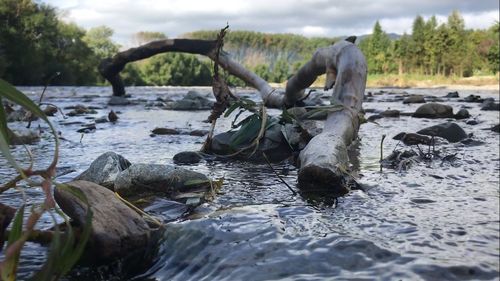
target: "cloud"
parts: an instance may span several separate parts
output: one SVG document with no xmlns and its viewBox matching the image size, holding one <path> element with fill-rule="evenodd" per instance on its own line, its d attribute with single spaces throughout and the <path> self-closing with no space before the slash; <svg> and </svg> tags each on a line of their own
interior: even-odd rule
<svg viewBox="0 0 500 281">
<path fill-rule="evenodd" d="M 232 30 L 250 30 L 279 33 L 293 32 L 308 36 L 327 36 L 358 35 L 370 33 L 375 21 L 379 20 L 385 31 L 397 33 L 410 32 L 412 23 L 417 14 L 427 17 L 435 14 L 439 20 L 444 20 L 454 9 L 462 12 L 467 28 L 485 28 L 491 26 L 494 21 L 499 19 L 498 13 L 499 5 L 497 0 L 472 1 L 468 0 L 422 0 L 416 1 L 382 0 L 257 0 L 250 1 L 236 0 L 110 0 L 45 0 L 45 2 L 67 11 L 65 18 L 87 28 L 100 25 L 107 25 L 115 30 L 114 39 L 125 45 L 129 44 L 132 34 L 139 31 L 160 31 L 171 37 L 176 37 L 190 31 L 205 29 L 219 29 L 228 22 Z"/>
</svg>

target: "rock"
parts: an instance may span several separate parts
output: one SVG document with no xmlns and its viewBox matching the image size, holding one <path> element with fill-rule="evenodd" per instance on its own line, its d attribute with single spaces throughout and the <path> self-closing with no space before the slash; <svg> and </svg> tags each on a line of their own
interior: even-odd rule
<svg viewBox="0 0 500 281">
<path fill-rule="evenodd" d="M 201 136 L 199 137 L 207 135 L 209 131 L 207 130 L 194 130 L 190 132 L 189 131 L 189 135 L 194 136 Z"/>
<path fill-rule="evenodd" d="M 146 212 L 160 218 L 164 222 L 170 222 L 178 219 L 182 217 L 189 212 L 190 208 L 188 205 L 174 201 L 167 200 L 160 198 L 156 198 L 143 210 Z"/>
<path fill-rule="evenodd" d="M 498 124 L 494 126 L 488 129 L 494 132 L 500 133 L 500 124 Z"/>
<path fill-rule="evenodd" d="M 398 110 L 386 110 L 380 113 L 380 115 L 384 117 L 399 117 L 400 115 L 400 111 Z"/>
<path fill-rule="evenodd" d="M 106 152 L 98 157 L 93 161 L 88 169 L 74 179 L 77 180 L 82 180 L 92 182 L 113 190 L 114 186 L 114 182 L 119 173 L 128 168 L 132 164 L 122 156 L 113 152 Z"/>
<path fill-rule="evenodd" d="M 40 141 L 40 135 L 38 131 L 38 130 L 23 128 L 19 128 L 17 129 L 13 129 L 12 131 L 13 135 L 10 135 L 9 143 L 12 145 L 18 145 L 33 144 L 39 141 Z"/>
<path fill-rule="evenodd" d="M 121 106 L 128 105 L 131 103 L 126 97 L 120 96 L 111 96 L 110 100 L 108 101 L 108 105 L 117 106 Z"/>
<path fill-rule="evenodd" d="M 4 204 L 0 203 L 0 249 L 3 249 L 4 241 L 6 241 L 7 240 L 5 236 L 5 231 L 14 217 L 17 210 L 13 208 Z"/>
<path fill-rule="evenodd" d="M 420 95 L 413 95 L 408 97 L 403 100 L 403 104 L 418 103 L 424 103 L 426 102 L 424 97 Z"/>
<path fill-rule="evenodd" d="M 457 124 L 452 122 L 448 122 L 440 124 L 426 128 L 425 128 L 417 132 L 419 134 L 425 135 L 442 137 L 450 142 L 458 142 L 468 137 L 464 130 Z"/>
<path fill-rule="evenodd" d="M 431 138 L 427 136 L 413 133 L 406 133 L 402 132 L 393 137 L 393 139 L 397 140 L 401 140 L 405 145 L 416 145 L 421 144 L 426 145 L 430 145 L 432 142 Z"/>
<path fill-rule="evenodd" d="M 466 121 L 466 124 L 471 125 L 476 125 L 480 123 L 476 120 L 474 119 Z"/>
<path fill-rule="evenodd" d="M 450 92 L 445 96 L 443 97 L 448 98 L 457 98 L 459 97 L 459 93 L 456 91 L 452 92 Z"/>
<path fill-rule="evenodd" d="M 82 126 L 84 127 L 79 129 L 76 131 L 79 133 L 90 133 L 96 130 L 96 128 L 95 124 L 87 124 Z"/>
<path fill-rule="evenodd" d="M 135 251 L 142 250 L 147 246 L 151 230 L 148 225 L 138 213 L 128 207 L 120 200 L 116 196 L 113 192 L 104 187 L 91 182 L 83 181 L 74 181 L 65 184 L 80 191 L 85 195 L 93 213 L 92 221 L 92 228 L 87 248 L 90 252 L 91 258 L 99 260 L 113 260 L 130 254 Z M 85 225 L 87 213 L 86 204 L 76 197 L 73 193 L 61 188 L 55 188 L 55 200 L 62 210 L 66 214 L 78 225 Z"/>
<path fill-rule="evenodd" d="M 118 119 L 118 117 L 116 113 L 112 110 L 108 113 L 108 120 L 111 122 L 116 122 Z"/>
<path fill-rule="evenodd" d="M 108 122 L 108 118 L 105 116 L 101 116 L 103 117 L 100 117 L 94 120 L 95 123 L 98 124 L 104 123 Z"/>
<path fill-rule="evenodd" d="M 481 105 L 481 110 L 490 111 L 499 111 L 500 109 L 500 104 L 495 102 L 493 98 L 486 98 Z"/>
<path fill-rule="evenodd" d="M 179 131 L 175 130 L 176 129 L 166 128 L 156 128 L 152 130 L 152 133 L 158 135 L 175 135 L 179 134 Z"/>
<path fill-rule="evenodd" d="M 190 151 L 184 151 L 186 152 L 181 152 L 176 154 L 173 158 L 173 162 L 176 164 L 194 164 L 198 163 L 203 159 L 202 155 L 198 152 Z"/>
<path fill-rule="evenodd" d="M 384 118 L 382 115 L 378 114 L 376 114 L 369 116 L 367 119 L 367 121 L 372 122 L 376 120 Z"/>
<path fill-rule="evenodd" d="M 483 102 L 483 100 L 480 96 L 476 95 L 472 95 L 472 94 L 463 99 L 464 102 Z"/>
<path fill-rule="evenodd" d="M 453 117 L 453 109 L 451 106 L 438 103 L 426 103 L 428 104 L 421 105 L 412 116 L 418 118 L 449 118 Z"/>
<path fill-rule="evenodd" d="M 82 105 L 77 105 L 71 108 L 73 108 L 74 109 L 65 115 L 70 116 L 79 116 L 89 114 L 95 114 L 98 112 L 94 109 L 92 109 Z"/>
<path fill-rule="evenodd" d="M 467 109 L 460 109 L 454 116 L 455 119 L 466 119 L 470 117 L 470 114 Z"/>
<path fill-rule="evenodd" d="M 287 110 L 288 114 L 289 114 L 297 119 L 301 119 L 303 115 L 304 115 L 308 112 L 307 111 L 304 107 L 293 107 L 288 109 Z"/>
<path fill-rule="evenodd" d="M 24 122 L 37 120 L 38 118 L 30 112 L 21 107 L 21 108 L 18 109 L 10 112 L 7 116 L 7 122 L 11 122 L 22 121 Z"/>
<path fill-rule="evenodd" d="M 171 109 L 176 110 L 207 110 L 212 108 L 214 102 L 210 100 L 204 95 L 196 91 L 189 91 L 182 99 L 174 102 L 170 105 Z"/>
<path fill-rule="evenodd" d="M 171 199 L 178 199 L 180 194 L 185 193 L 190 193 L 194 192 L 203 193 L 199 196 L 203 197 L 210 186 L 208 178 L 203 174 L 185 169 L 169 165 L 151 164 L 132 164 L 129 168 L 120 173 L 116 178 L 114 187 L 115 191 L 125 196 L 137 195 L 147 193 L 161 193 L 167 196 Z"/>
<path fill-rule="evenodd" d="M 43 110 L 44 114 L 47 116 L 53 116 L 58 112 L 58 108 L 52 105 L 47 105 Z"/>
</svg>

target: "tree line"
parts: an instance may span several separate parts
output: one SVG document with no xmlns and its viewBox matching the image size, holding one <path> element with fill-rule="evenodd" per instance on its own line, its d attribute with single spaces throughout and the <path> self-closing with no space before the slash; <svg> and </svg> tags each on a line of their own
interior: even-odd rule
<svg viewBox="0 0 500 281">
<path fill-rule="evenodd" d="M 113 56 L 123 47 L 112 41 L 113 30 L 103 25 L 86 30 L 73 23 L 68 23 L 59 19 L 57 10 L 51 6 L 31 0 L 0 0 L 0 77 L 16 85 L 44 85 L 51 78 L 51 85 L 101 85 L 105 82 L 96 69 L 101 59 Z M 420 15 L 415 18 L 412 35 L 406 34 L 395 40 L 391 40 L 378 23 L 374 26 L 372 35 L 360 41 L 359 46 L 367 57 L 370 73 L 409 73 L 469 76 L 473 74 L 499 71 L 498 22 L 486 30 L 465 30 L 463 19 L 458 12 L 453 12 L 446 23 L 439 25 L 434 16 L 425 21 Z M 340 39 L 323 37 L 309 38 L 293 34 L 270 34 L 248 31 L 231 31 L 225 39 L 225 48 L 235 60 L 241 63 L 269 82 L 283 82 L 310 58 L 315 49 L 329 45 Z M 210 85 L 212 63 L 207 57 L 178 53 L 168 53 L 130 64 L 121 73 L 126 85 L 180 85 L 185 86 Z M 153 41 L 167 38 L 163 32 L 140 31 L 134 34 L 131 39 L 136 46 Z M 212 40 L 216 38 L 218 30 L 192 32 L 181 36 L 185 38 Z M 232 76 L 227 76 L 229 84 L 244 87 L 244 82 Z"/>
</svg>

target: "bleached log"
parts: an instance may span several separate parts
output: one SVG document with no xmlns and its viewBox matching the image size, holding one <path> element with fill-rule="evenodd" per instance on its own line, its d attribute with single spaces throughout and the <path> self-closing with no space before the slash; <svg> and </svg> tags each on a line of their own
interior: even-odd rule
<svg viewBox="0 0 500 281">
<path fill-rule="evenodd" d="M 347 148 L 357 136 L 359 125 L 359 119 L 358 115 L 361 109 L 364 92 L 366 84 L 367 68 L 366 61 L 361 51 L 352 43 L 345 41 L 341 41 L 329 47 L 318 49 L 311 60 L 304 65 L 288 82 L 286 89 L 285 104 L 294 104 L 303 94 L 303 90 L 312 84 L 318 75 L 327 73 L 326 89 L 334 87 L 331 99 L 332 104 L 342 104 L 343 109 L 329 113 L 322 133 L 313 138 L 301 152 L 299 156 L 300 166 L 298 177 L 299 187 L 304 190 L 330 190 L 333 195 L 342 195 L 350 191 L 345 183 L 349 160 L 347 152 Z"/>
<path fill-rule="evenodd" d="M 125 95 L 125 88 L 120 73 L 124 68 L 127 63 L 136 61 L 151 57 L 157 54 L 169 52 L 179 52 L 203 55 L 208 57 L 213 61 L 215 58 L 215 53 L 216 41 L 207 40 L 185 39 L 165 39 L 151 42 L 141 46 L 117 53 L 114 57 L 102 60 L 98 68 L 102 76 L 112 85 L 114 96 L 121 96 Z M 237 62 L 231 59 L 227 53 L 222 53 L 219 58 L 219 62 L 222 67 L 231 74 L 241 79 L 250 86 L 258 90 L 263 100 L 266 101 L 266 105 L 272 107 L 280 107 L 283 103 L 283 97 L 282 93 L 275 92 L 271 86 L 263 79 Z"/>
</svg>

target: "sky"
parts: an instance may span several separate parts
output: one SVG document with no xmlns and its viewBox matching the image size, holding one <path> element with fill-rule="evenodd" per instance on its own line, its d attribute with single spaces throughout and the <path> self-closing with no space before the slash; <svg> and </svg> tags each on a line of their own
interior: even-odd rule
<svg viewBox="0 0 500 281">
<path fill-rule="evenodd" d="M 132 34 L 141 31 L 156 31 L 165 33 L 169 38 L 175 38 L 187 32 L 198 30 L 209 30 L 220 29 L 228 22 L 231 30 L 249 30 L 272 33 L 294 33 L 306 36 L 326 36 L 330 37 L 370 34 L 374 24 L 378 19 L 385 32 L 398 34 L 411 33 L 412 23 L 417 14 L 427 18 L 435 14 L 439 22 L 445 22 L 448 15 L 454 10 L 459 10 L 464 18 L 466 28 L 487 28 L 499 19 L 499 0 L 347 0 L 179 0 L 41 0 L 39 1 L 57 7 L 63 20 L 74 22 L 85 29 L 102 25 L 110 26 L 115 32 L 113 39 L 124 46 L 133 45 Z"/>
</svg>

